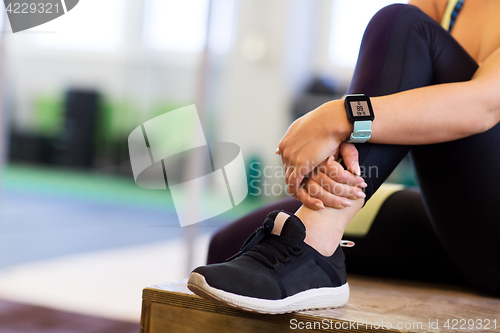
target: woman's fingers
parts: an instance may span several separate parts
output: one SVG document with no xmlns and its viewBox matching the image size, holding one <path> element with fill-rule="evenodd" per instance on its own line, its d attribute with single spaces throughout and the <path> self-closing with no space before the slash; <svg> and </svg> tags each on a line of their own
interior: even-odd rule
<svg viewBox="0 0 500 333">
<path fill-rule="evenodd" d="M 346 142 L 342 142 L 339 148 L 340 154 L 343 158 L 345 164 L 349 171 L 358 176 L 361 176 L 361 171 L 359 161 L 359 155 L 357 150 L 354 144 Z"/>
<path fill-rule="evenodd" d="M 367 186 L 363 179 L 344 169 L 340 163 L 336 162 L 333 156 L 331 156 L 323 162 L 305 177 L 298 192 L 291 192 L 293 196 L 299 200 L 306 206 L 312 209 L 321 209 L 325 206 L 340 209 L 353 205 L 348 199 L 352 200 L 365 198 L 366 196 L 362 190 L 362 188 Z M 287 170 L 287 175 L 294 173 Z"/>
<path fill-rule="evenodd" d="M 285 172 L 285 183 L 288 184 L 290 176 L 292 172 L 293 168 L 288 167 L 284 166 Z"/>
<path fill-rule="evenodd" d="M 303 183 L 303 185 L 299 190 L 296 196 L 295 196 L 297 200 L 301 200 L 302 204 L 311 209 L 315 210 L 324 209 L 325 207 L 322 201 L 319 199 L 312 197 L 306 190 Z"/>
<path fill-rule="evenodd" d="M 356 186 L 361 187 L 365 187 L 367 186 L 362 177 L 357 176 L 346 170 L 344 168 L 341 164 L 337 162 L 331 157 L 319 165 L 312 173 L 324 173 L 324 174 L 338 183 Z"/>
<path fill-rule="evenodd" d="M 325 190 L 321 185 L 314 181 L 308 178 L 304 183 L 303 187 L 299 193 L 298 198 L 305 204 L 301 199 L 306 199 L 307 202 L 316 204 L 316 200 L 320 200 L 324 206 L 340 209 L 352 206 L 352 204 L 346 197 L 340 196 L 335 195 L 330 192 Z M 319 208 L 313 208 L 308 205 L 306 205 L 310 208 L 315 209 Z M 302 190 L 303 190 L 308 193 L 303 193 Z"/>
<path fill-rule="evenodd" d="M 345 183 L 341 183 L 336 181 L 324 173 L 322 172 L 316 172 L 316 169 L 308 176 L 308 180 L 310 180 L 321 186 L 322 189 L 334 195 L 341 197 L 352 199 L 365 198 L 366 196 L 360 187 L 353 185 L 349 185 Z"/>
<path fill-rule="evenodd" d="M 306 165 L 304 165 L 297 163 L 297 167 L 291 169 L 294 170 L 291 172 L 287 182 L 289 191 L 292 195 L 298 192 L 300 185 L 304 179 L 305 176 L 313 170 L 309 170 L 311 167 L 308 168 Z"/>
</svg>

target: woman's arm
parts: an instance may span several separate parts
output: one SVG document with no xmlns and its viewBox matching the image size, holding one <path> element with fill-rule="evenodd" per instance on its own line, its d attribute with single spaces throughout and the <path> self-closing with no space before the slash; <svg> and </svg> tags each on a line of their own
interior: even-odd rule
<svg viewBox="0 0 500 333">
<path fill-rule="evenodd" d="M 436 85 L 406 91 L 390 95 L 373 98 L 372 102 L 376 118 L 372 125 L 373 134 L 370 142 L 388 144 L 410 144 L 414 145 L 439 143 L 458 139 L 483 132 L 495 126 L 500 120 L 500 49 L 495 52 L 484 62 L 470 81 Z"/>
</svg>

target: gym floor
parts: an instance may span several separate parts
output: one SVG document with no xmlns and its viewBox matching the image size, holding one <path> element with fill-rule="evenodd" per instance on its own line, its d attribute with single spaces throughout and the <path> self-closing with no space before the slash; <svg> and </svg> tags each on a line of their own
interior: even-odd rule
<svg viewBox="0 0 500 333">
<path fill-rule="evenodd" d="M 189 227 L 180 228 L 168 191 L 152 191 L 138 188 L 131 177 L 122 177 L 41 167 L 16 165 L 6 167 L 2 174 L 0 222 L 0 299 L 30 304 L 122 321 L 139 322 L 141 306 L 142 289 L 148 285 L 177 280 L 187 277 L 187 247 L 183 239 Z M 202 265 L 205 260 L 210 234 L 223 225 L 263 203 L 253 200 L 245 200 L 241 205 L 226 213 L 195 225 L 196 239 L 194 246 L 193 266 Z"/>
</svg>

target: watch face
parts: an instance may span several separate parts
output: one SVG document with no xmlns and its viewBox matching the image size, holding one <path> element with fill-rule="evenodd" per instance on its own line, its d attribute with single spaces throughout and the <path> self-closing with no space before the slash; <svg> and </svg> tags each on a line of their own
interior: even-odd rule
<svg viewBox="0 0 500 333">
<path fill-rule="evenodd" d="M 370 101 L 369 97 L 362 95 L 347 95 L 345 98 L 345 106 L 349 120 L 353 122 L 356 121 L 363 121 L 367 120 L 374 121 L 374 115 L 372 107 Z"/>
<path fill-rule="evenodd" d="M 363 116 L 370 116 L 371 114 L 367 101 L 361 101 L 357 100 L 359 101 L 352 101 L 350 102 L 352 113 L 354 117 Z"/>
</svg>

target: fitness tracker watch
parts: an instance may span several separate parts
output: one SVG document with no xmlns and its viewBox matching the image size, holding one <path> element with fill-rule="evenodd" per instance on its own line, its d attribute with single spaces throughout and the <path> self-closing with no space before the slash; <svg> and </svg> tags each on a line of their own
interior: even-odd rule
<svg viewBox="0 0 500 333">
<path fill-rule="evenodd" d="M 371 130 L 372 121 L 374 120 L 374 114 L 369 97 L 363 94 L 353 94 L 351 95 L 346 95 L 344 100 L 345 108 L 349 121 L 354 124 L 354 129 L 350 136 L 346 141 L 353 143 L 363 143 L 370 139 L 372 131 Z"/>
</svg>

